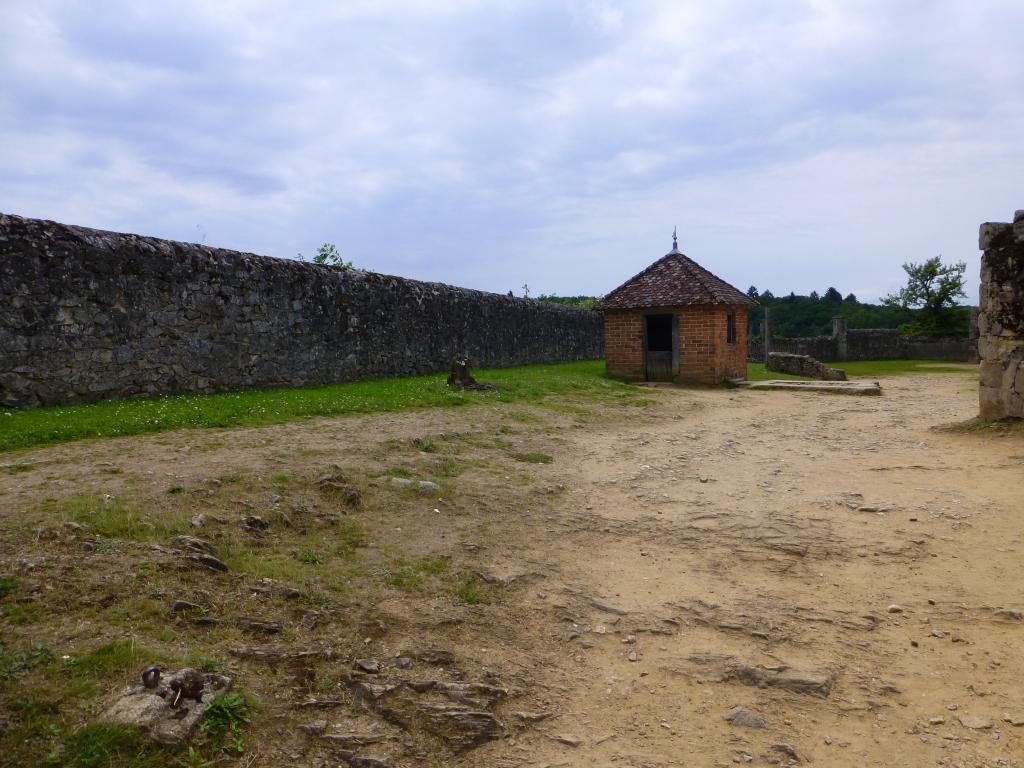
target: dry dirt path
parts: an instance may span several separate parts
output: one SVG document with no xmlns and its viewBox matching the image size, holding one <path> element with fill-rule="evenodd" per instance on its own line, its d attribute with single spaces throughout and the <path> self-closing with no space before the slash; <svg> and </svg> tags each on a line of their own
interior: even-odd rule
<svg viewBox="0 0 1024 768">
<path fill-rule="evenodd" d="M 45 642 L 57 661 L 22 676 L 10 696 L 54 696 L 63 678 L 60 663 L 120 637 L 170 656 L 214 658 L 261 703 L 248 730 L 245 756 L 224 765 L 324 767 L 339 765 L 547 767 L 788 765 L 871 766 L 1024 766 L 1024 438 L 1019 431 L 939 432 L 930 427 L 969 419 L 976 411 L 976 381 L 971 376 L 931 374 L 883 379 L 884 396 L 859 398 L 806 393 L 671 389 L 652 392 L 647 407 L 553 401 L 297 422 L 273 427 L 179 432 L 41 448 L 21 454 L 0 478 L 0 572 L 17 574 L 18 586 L 7 598 L 23 617 L 3 630 L 12 648 Z M 71 515 L 124 502 L 148 524 L 207 516 L 201 530 L 231 565 L 224 574 L 183 569 L 166 537 L 117 540 L 85 528 L 64 525 Z M 424 724 L 423 713 L 448 713 L 484 706 L 503 723 L 475 750 L 453 751 L 451 734 Z M 167 611 L 171 597 L 201 603 L 213 626 Z M 350 507 L 322 482 L 325 474 L 355 484 L 363 501 Z M 437 479 L 441 491 L 416 492 L 388 481 L 394 473 Z M 96 679 L 100 697 L 133 678 L 142 657 L 113 677 Z M 83 700 L 60 711 L 73 728 L 101 704 Z M 474 573 L 487 580 L 483 602 L 459 587 Z M 292 662 L 273 664 L 244 650 L 255 643 Z M 380 673 L 352 671 L 361 657 L 380 660 Z M 254 533 L 243 525 L 247 515 L 262 516 L 269 528 Z M 252 618 L 278 628 L 271 636 L 253 636 Z M 443 649 L 447 661 L 427 662 L 423 649 Z M 739 705 L 749 726 L 724 718 Z M 543 453 L 554 457 L 549 465 L 522 460 Z M 43 740 L 25 754 L 48 754 Z"/>
<path fill-rule="evenodd" d="M 884 397 L 862 398 L 804 394 L 669 390 L 658 401 L 658 408 L 630 422 L 569 435 L 561 460 L 572 468 L 559 474 L 568 489 L 535 546 L 560 572 L 537 596 L 566 624 L 560 666 L 548 679 L 563 695 L 556 715 L 519 742 L 534 766 L 685 766 L 811 762 L 824 765 L 929 766 L 1021 765 L 1024 760 L 1024 600 L 1024 443 L 1019 437 L 931 432 L 932 425 L 967 419 L 975 412 L 975 383 L 966 377 L 937 375 L 884 379 Z M 723 718 L 738 705 L 765 723 L 763 728 L 732 724 Z"/>
</svg>

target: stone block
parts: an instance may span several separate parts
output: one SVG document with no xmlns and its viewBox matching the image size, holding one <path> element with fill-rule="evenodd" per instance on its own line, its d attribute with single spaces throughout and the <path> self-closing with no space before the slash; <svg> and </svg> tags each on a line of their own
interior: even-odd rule
<svg viewBox="0 0 1024 768">
<path fill-rule="evenodd" d="M 991 222 L 987 222 L 980 225 L 979 234 L 979 249 L 984 251 L 989 249 L 992 245 L 993 241 L 999 236 L 1012 229 L 1013 225 L 1007 223 Z"/>
</svg>

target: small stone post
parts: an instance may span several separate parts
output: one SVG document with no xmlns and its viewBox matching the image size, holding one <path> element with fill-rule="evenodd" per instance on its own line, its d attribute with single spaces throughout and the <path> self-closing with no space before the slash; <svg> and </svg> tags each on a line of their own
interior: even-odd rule
<svg viewBox="0 0 1024 768">
<path fill-rule="evenodd" d="M 832 336 L 835 343 L 837 361 L 846 361 L 848 353 L 847 342 L 847 326 L 845 317 L 833 317 L 832 324 Z"/>
</svg>

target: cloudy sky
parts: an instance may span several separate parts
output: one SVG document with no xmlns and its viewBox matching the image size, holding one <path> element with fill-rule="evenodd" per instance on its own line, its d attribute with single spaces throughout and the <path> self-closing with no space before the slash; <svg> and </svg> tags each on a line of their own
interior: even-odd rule
<svg viewBox="0 0 1024 768">
<path fill-rule="evenodd" d="M 1024 202 L 1024 4 L 1018 0 L 760 0 L 693 2 L 374 0 L 279 2 L 233 0 L 119 1 L 0 0 L 0 211 L 288 257 L 332 241 L 357 267 L 503 292 L 603 294 L 669 250 L 672 226 L 679 225 L 681 250 L 742 289 L 752 284 L 781 293 L 838 288 L 868 301 L 900 286 L 902 262 L 935 256 L 967 261 L 971 300 L 976 299 L 978 223 L 1009 218 Z"/>
</svg>

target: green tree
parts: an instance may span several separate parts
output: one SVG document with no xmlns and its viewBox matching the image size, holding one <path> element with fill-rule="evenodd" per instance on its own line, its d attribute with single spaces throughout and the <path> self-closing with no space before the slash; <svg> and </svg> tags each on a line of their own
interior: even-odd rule
<svg viewBox="0 0 1024 768">
<path fill-rule="evenodd" d="M 825 293 L 823 297 L 824 300 L 831 303 L 839 303 L 842 301 L 842 297 L 838 290 L 833 287 L 829 287 Z"/>
<path fill-rule="evenodd" d="M 901 265 L 908 276 L 904 287 L 882 299 L 883 305 L 904 310 L 916 308 L 921 310 L 906 328 L 906 332 L 915 334 L 936 335 L 959 332 L 964 312 L 957 312 L 957 299 L 965 297 L 964 285 L 965 261 L 947 265 L 942 263 L 940 254 L 919 264 L 910 262 Z"/>
<path fill-rule="evenodd" d="M 325 243 L 318 248 L 316 255 L 313 258 L 313 262 L 317 264 L 334 267 L 342 269 L 353 269 L 352 262 L 343 260 L 340 253 L 335 245 L 331 243 Z"/>
</svg>

